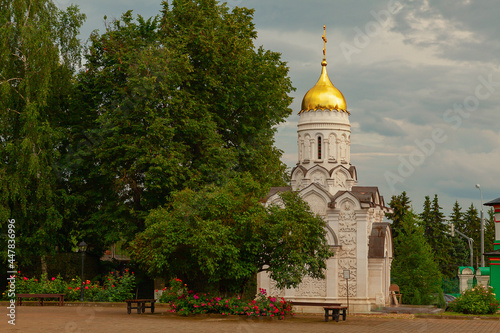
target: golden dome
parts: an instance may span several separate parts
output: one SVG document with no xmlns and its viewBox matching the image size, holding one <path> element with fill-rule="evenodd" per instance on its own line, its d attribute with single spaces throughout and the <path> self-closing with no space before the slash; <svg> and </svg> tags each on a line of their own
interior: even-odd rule
<svg viewBox="0 0 500 333">
<path fill-rule="evenodd" d="M 300 113 L 312 110 L 334 110 L 348 112 L 345 99 L 342 93 L 333 85 L 328 76 L 326 68 L 327 64 L 326 60 L 323 58 L 321 76 L 317 82 L 306 94 L 303 99 Z"/>
</svg>

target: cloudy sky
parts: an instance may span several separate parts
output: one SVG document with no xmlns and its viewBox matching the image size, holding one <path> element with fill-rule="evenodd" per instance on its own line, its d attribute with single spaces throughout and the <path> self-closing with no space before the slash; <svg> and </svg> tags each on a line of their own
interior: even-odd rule
<svg viewBox="0 0 500 333">
<path fill-rule="evenodd" d="M 358 169 L 359 185 L 378 186 L 387 203 L 392 196 L 406 190 L 419 213 L 425 196 L 437 194 L 447 216 L 456 199 L 464 209 L 473 202 L 476 207 L 480 205 L 480 193 L 475 184 L 481 184 L 485 202 L 500 197 L 500 22 L 500 2 L 496 0 L 335 0 L 227 0 L 229 6 L 243 6 L 255 9 L 254 20 L 258 34 L 256 44 L 280 53 L 290 68 L 290 76 L 296 89 L 292 106 L 294 113 L 280 128 L 276 139 L 278 147 L 284 151 L 283 161 L 293 167 L 297 161 L 296 127 L 302 98 L 318 79 L 321 69 L 323 24 L 327 27 L 327 55 L 329 76 L 334 84 L 345 96 L 352 126 L 351 162 Z M 87 17 L 81 36 L 86 40 L 93 29 L 103 30 L 103 16 L 113 18 L 130 9 L 146 18 L 159 14 L 161 0 L 53 0 L 63 8 L 70 3 L 78 4 Z"/>
</svg>

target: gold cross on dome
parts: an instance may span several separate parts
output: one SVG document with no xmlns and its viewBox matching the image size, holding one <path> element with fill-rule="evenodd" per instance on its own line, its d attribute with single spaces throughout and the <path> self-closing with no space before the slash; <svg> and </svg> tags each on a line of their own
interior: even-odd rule
<svg viewBox="0 0 500 333">
<path fill-rule="evenodd" d="M 323 53 L 324 59 L 326 59 L 326 45 L 327 41 L 326 36 L 326 25 L 324 25 L 324 32 L 322 36 L 322 38 L 324 42 Z"/>
</svg>

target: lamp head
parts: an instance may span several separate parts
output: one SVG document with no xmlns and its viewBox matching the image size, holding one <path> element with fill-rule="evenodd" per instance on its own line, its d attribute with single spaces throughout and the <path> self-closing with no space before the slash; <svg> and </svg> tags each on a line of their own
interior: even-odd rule
<svg viewBox="0 0 500 333">
<path fill-rule="evenodd" d="M 80 252 L 86 252 L 87 246 L 88 244 L 83 241 L 79 243 L 78 246 L 80 250 Z"/>
<path fill-rule="evenodd" d="M 480 189 L 480 184 L 476 184 L 475 187 L 479 189 Z"/>
</svg>

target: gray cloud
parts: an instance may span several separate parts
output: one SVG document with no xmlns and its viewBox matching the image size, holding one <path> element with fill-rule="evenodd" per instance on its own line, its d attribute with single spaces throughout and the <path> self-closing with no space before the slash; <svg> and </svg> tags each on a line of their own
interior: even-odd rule
<svg viewBox="0 0 500 333">
<path fill-rule="evenodd" d="M 416 209 L 420 210 L 425 195 L 438 195 L 447 215 L 456 199 L 466 208 L 471 201 L 478 202 L 479 194 L 473 184 L 482 183 L 485 199 L 500 197 L 499 156 L 500 86 L 455 128 L 443 118 L 443 114 L 475 93 L 479 77 L 487 78 L 493 72 L 495 82 L 500 82 L 500 21 L 497 17 L 500 10 L 500 2 L 493 0 L 431 0 L 401 0 L 402 7 L 379 32 L 369 37 L 369 42 L 348 60 L 342 52 L 341 43 L 353 44 L 358 30 L 365 31 L 368 22 L 375 22 L 372 11 L 378 12 L 386 9 L 389 1 L 270 0 L 230 0 L 227 4 L 256 8 L 254 20 L 259 37 L 255 44 L 280 53 L 290 67 L 290 76 L 297 91 L 292 93 L 294 114 L 289 118 L 290 123 L 279 127 L 275 144 L 286 153 L 282 159 L 290 166 L 295 165 L 297 158 L 296 130 L 295 125 L 302 98 L 319 77 L 323 43 L 321 39 L 323 24 L 327 26 L 327 48 L 328 72 L 335 86 L 341 90 L 351 111 L 352 135 L 352 162 L 358 169 L 360 185 L 377 185 L 388 203 L 393 193 L 385 180 L 384 172 L 397 170 L 401 158 L 407 157 L 415 148 L 415 141 L 428 139 L 433 128 L 443 128 L 448 140 L 436 146 L 435 152 L 395 189 L 408 191 Z M 118 17 L 129 8 L 146 17 L 159 14 L 161 0 L 145 0 L 138 2 L 131 0 L 77 0 L 88 19 L 81 35 L 85 40 L 93 29 L 103 29 L 103 16 Z"/>
</svg>

